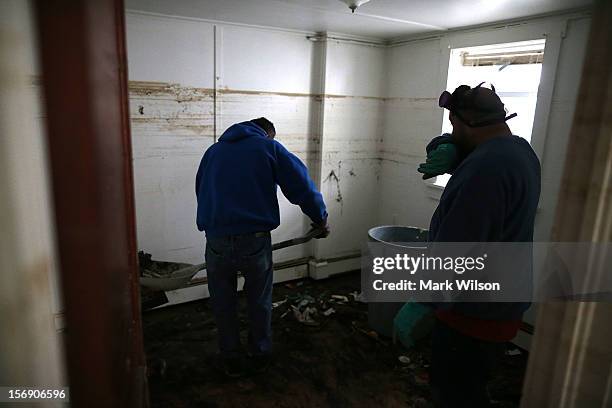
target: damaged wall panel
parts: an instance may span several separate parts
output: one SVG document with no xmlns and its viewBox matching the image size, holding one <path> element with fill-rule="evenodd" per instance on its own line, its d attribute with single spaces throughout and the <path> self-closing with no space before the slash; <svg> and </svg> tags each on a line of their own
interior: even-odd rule
<svg viewBox="0 0 612 408">
<path fill-rule="evenodd" d="M 384 131 L 384 89 L 386 49 L 382 47 L 328 40 L 326 49 L 324 116 L 321 158 L 321 190 L 327 203 L 332 234 L 328 240 L 321 240 L 316 243 L 315 257 L 323 259 L 343 256 L 358 253 L 366 242 L 368 229 L 378 223 L 378 207 L 380 200 L 380 169 L 379 150 Z"/>
<path fill-rule="evenodd" d="M 153 254 L 155 258 L 170 261 L 197 263 L 202 261 L 203 236 L 195 228 L 196 200 L 194 190 L 195 176 L 202 154 L 214 141 L 214 26 L 208 23 L 128 12 L 126 17 L 128 47 L 130 112 L 132 131 L 133 161 L 138 240 L 138 248 Z"/>
<path fill-rule="evenodd" d="M 380 170 L 380 162 L 377 150 L 382 134 L 382 116 L 384 102 L 382 98 L 366 97 L 327 97 L 325 101 L 325 117 L 321 171 L 321 191 L 328 207 L 329 217 L 332 233 L 329 240 L 317 242 L 316 258 L 331 258 L 355 253 L 361 250 L 363 243 L 367 241 L 367 230 L 378 223 L 377 204 L 381 199 L 379 178 Z"/>
<path fill-rule="evenodd" d="M 427 228 L 436 203 L 429 198 L 430 191 L 433 187 L 422 181 L 421 174 L 416 171 L 419 164 L 424 161 L 424 154 L 427 143 L 435 136 L 439 134 L 442 121 L 442 112 L 437 106 L 437 98 L 423 96 L 415 98 L 388 98 L 385 102 L 385 132 L 383 146 L 381 150 L 382 164 L 381 176 L 382 180 L 381 195 L 385 198 L 380 209 L 380 220 L 382 224 L 399 224 Z"/>
<path fill-rule="evenodd" d="M 383 146 L 381 150 L 382 166 L 381 172 L 383 201 L 379 209 L 380 220 L 382 224 L 399 224 L 427 228 L 436 203 L 429 198 L 429 186 L 421 180 L 421 175 L 415 171 L 424 158 L 425 147 L 432 138 L 440 133 L 443 112 L 437 106 L 437 99 L 446 82 L 444 64 L 441 57 L 440 39 L 413 42 L 405 46 L 388 48 L 388 70 L 387 97 L 385 104 L 385 127 Z"/>
<path fill-rule="evenodd" d="M 202 236 L 194 227 L 196 203 L 194 189 L 194 178 L 203 151 L 211 145 L 214 139 L 213 128 L 214 118 L 213 91 L 209 89 L 183 87 L 177 84 L 132 81 L 129 86 L 133 149 L 134 171 L 139 248 L 154 254 L 161 259 L 169 261 L 200 262 Z"/>
</svg>

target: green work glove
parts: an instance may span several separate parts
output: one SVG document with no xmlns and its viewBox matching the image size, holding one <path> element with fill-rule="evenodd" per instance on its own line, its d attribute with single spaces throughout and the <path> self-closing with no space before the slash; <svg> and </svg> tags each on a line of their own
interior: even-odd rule
<svg viewBox="0 0 612 408">
<path fill-rule="evenodd" d="M 455 167 L 458 159 L 458 154 L 456 146 L 452 143 L 442 143 L 428 153 L 427 158 L 425 163 L 421 163 L 418 168 L 418 172 L 423 173 L 423 179 L 428 179 L 443 174 L 447 173 Z"/>
</svg>

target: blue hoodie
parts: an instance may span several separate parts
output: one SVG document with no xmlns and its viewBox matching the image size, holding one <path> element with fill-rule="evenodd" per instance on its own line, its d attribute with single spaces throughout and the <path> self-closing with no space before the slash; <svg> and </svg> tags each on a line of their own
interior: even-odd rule
<svg viewBox="0 0 612 408">
<path fill-rule="evenodd" d="M 277 198 L 277 184 L 281 187 L 283 193 L 291 203 L 299 205 L 303 212 L 315 223 L 322 223 L 327 217 L 326 208 L 322 197 L 309 177 L 307 168 L 297 157 L 288 151 L 278 142 L 269 138 L 264 130 L 251 121 L 236 124 L 227 129 L 215 144 L 206 151 L 201 161 L 196 177 L 197 217 L 197 227 L 209 237 L 215 237 L 273 230 L 279 226 L 280 222 L 279 208 Z"/>
</svg>

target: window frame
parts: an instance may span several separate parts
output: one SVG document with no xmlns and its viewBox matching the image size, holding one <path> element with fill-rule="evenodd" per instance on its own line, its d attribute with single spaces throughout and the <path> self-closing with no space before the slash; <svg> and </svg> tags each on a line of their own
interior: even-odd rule
<svg viewBox="0 0 612 408">
<path fill-rule="evenodd" d="M 537 100 L 531 138 L 531 145 L 541 162 L 544 158 L 544 153 L 556 76 L 561 46 L 566 30 L 566 19 L 541 22 L 537 24 L 527 22 L 516 25 L 504 25 L 499 27 L 473 30 L 446 35 L 440 38 L 440 92 L 446 88 L 448 78 L 451 50 L 459 48 L 466 48 L 508 43 L 546 39 L 542 64 L 541 76 L 537 96 Z M 435 183 L 436 178 L 423 181 L 432 188 L 430 196 L 435 199 L 439 198 L 444 187 Z M 442 129 L 443 118 L 448 112 L 441 109 L 438 122 L 438 128 Z"/>
</svg>

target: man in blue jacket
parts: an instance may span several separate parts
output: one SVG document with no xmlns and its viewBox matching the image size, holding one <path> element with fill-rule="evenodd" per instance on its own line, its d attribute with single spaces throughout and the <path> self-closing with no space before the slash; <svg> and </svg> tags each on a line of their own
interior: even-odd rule
<svg viewBox="0 0 612 408">
<path fill-rule="evenodd" d="M 249 316 L 249 354 L 254 370 L 263 371 L 269 366 L 272 349 L 271 326 L 273 268 L 270 232 L 280 225 L 279 207 L 277 199 L 277 185 L 291 203 L 299 205 L 301 209 L 313 222 L 313 226 L 321 231 L 315 238 L 322 238 L 328 236 L 327 213 L 323 199 L 310 178 L 306 167 L 299 159 L 274 139 L 276 132 L 273 124 L 264 117 L 236 124 L 227 129 L 215 144 L 206 151 L 201 161 L 196 177 L 197 213 L 197 228 L 206 233 L 207 240 L 205 254 L 208 282 L 212 305 L 219 332 L 219 345 L 224 373 L 235 378 L 243 373 L 243 358 L 241 350 L 237 312 L 237 272 L 244 274 Z"/>
<path fill-rule="evenodd" d="M 440 97 L 439 106 L 449 110 L 454 133 L 434 138 L 427 147 L 427 161 L 417 169 L 427 178 L 447 173 L 452 174 L 431 220 L 429 234 L 429 242 L 532 242 L 537 205 L 539 200 L 541 176 L 539 160 L 528 142 L 512 133 L 505 122 L 516 114 L 506 116 L 505 106 L 493 89 L 483 88 L 481 84 L 473 88 L 463 84 L 451 94 L 446 91 Z M 504 351 L 504 343 L 514 338 L 521 325 L 522 316 L 529 304 L 521 302 L 492 302 L 488 303 L 468 302 L 436 305 L 436 324 L 432 337 L 432 360 L 430 378 L 432 393 L 438 407 L 489 407 L 487 387 L 493 368 Z M 525 276 L 514 270 L 518 278 Z M 532 267 L 529 261 L 523 269 Z"/>
</svg>

